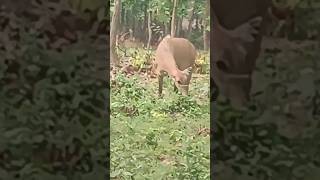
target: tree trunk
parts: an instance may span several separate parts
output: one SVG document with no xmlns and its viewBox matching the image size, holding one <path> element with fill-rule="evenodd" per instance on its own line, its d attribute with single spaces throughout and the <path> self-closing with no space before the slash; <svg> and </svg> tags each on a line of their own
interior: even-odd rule
<svg viewBox="0 0 320 180">
<path fill-rule="evenodd" d="M 197 14 L 195 17 L 195 30 L 197 30 L 198 32 L 199 28 L 199 17 Z"/>
<path fill-rule="evenodd" d="M 142 30 L 143 34 L 149 33 L 148 32 L 148 28 L 149 30 L 148 23 L 149 19 L 148 6 L 149 5 L 145 4 L 144 13 L 144 18 L 143 22 L 144 21 L 143 25 L 143 29 Z M 143 39 L 144 43 L 148 41 L 147 37 L 145 35 Z"/>
<path fill-rule="evenodd" d="M 148 40 L 147 47 L 149 50 L 150 46 L 150 45 L 152 37 L 151 21 L 151 11 L 148 11 Z"/>
<path fill-rule="evenodd" d="M 146 39 L 145 32 L 146 27 L 145 26 L 145 30 L 143 26 L 139 26 L 139 38 L 142 42 L 143 41 Z M 144 23 L 144 20 L 140 20 L 139 23 L 142 24 Z"/>
<path fill-rule="evenodd" d="M 130 10 L 126 10 L 126 14 L 127 18 L 126 16 L 127 24 L 127 30 L 132 29 L 132 23 L 131 19 L 132 19 L 131 15 L 131 11 Z"/>
<path fill-rule="evenodd" d="M 122 17 L 123 21 L 122 19 L 123 24 L 122 22 L 122 28 L 124 33 L 127 32 L 127 22 L 126 18 L 127 18 L 126 14 L 126 10 L 122 10 L 124 9 L 120 10 L 122 11 Z"/>
<path fill-rule="evenodd" d="M 176 23 L 175 24 L 176 19 L 175 21 L 176 15 L 176 11 L 177 1 L 179 0 L 174 0 L 173 11 L 172 12 L 171 27 L 171 37 L 175 37 L 175 33 L 176 29 L 175 25 Z"/>
<path fill-rule="evenodd" d="M 112 18 L 110 33 L 110 48 L 111 50 L 110 55 L 111 63 L 114 65 L 119 65 L 119 58 L 116 52 L 116 38 L 119 24 L 120 14 L 121 0 L 115 0 L 115 7 L 114 12 Z"/>
<path fill-rule="evenodd" d="M 165 23 L 165 31 L 164 36 L 166 36 L 169 32 L 170 31 L 169 27 L 167 23 Z"/>
<path fill-rule="evenodd" d="M 183 17 L 179 18 L 177 20 L 176 26 L 177 28 L 176 33 L 178 37 L 182 37 L 183 33 L 182 25 Z"/>
<path fill-rule="evenodd" d="M 189 19 L 188 17 L 189 22 L 187 32 L 187 37 L 190 37 L 191 36 L 192 26 L 194 19 L 194 9 L 195 1 L 190 1 L 190 7 L 193 7 L 191 11 L 189 13 Z"/>
<path fill-rule="evenodd" d="M 133 13 L 131 13 L 132 22 L 131 20 L 132 24 L 132 37 L 135 37 L 136 33 L 135 30 L 136 32 L 136 20 L 133 15 Z"/>
<path fill-rule="evenodd" d="M 206 52 L 209 48 L 210 44 L 209 45 L 210 41 L 210 34 L 208 30 L 207 32 L 207 26 L 209 25 L 207 19 L 208 17 L 209 19 L 210 13 L 209 9 L 210 7 L 210 0 L 206 0 L 207 5 L 206 6 L 205 11 L 205 15 L 203 21 L 203 35 L 204 49 Z"/>
</svg>

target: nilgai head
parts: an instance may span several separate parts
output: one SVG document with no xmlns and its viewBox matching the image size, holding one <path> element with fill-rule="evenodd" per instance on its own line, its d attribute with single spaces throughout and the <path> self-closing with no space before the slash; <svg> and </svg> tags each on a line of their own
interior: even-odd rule
<svg viewBox="0 0 320 180">
<path fill-rule="evenodd" d="M 213 39 L 212 44 L 213 52 L 211 56 L 213 64 L 212 63 L 213 73 L 213 78 L 218 87 L 220 92 L 229 99 L 234 107 L 241 107 L 245 105 L 249 100 L 249 95 L 251 87 L 251 76 L 253 69 L 253 59 L 248 56 L 248 51 L 251 47 L 250 46 L 256 39 L 256 35 L 260 32 L 256 29 L 260 26 L 262 19 L 261 17 L 256 17 L 251 19 L 245 23 L 231 30 L 226 29 L 220 25 L 219 21 L 214 14 L 214 18 Z"/>
<path fill-rule="evenodd" d="M 172 78 L 174 81 L 175 85 L 182 94 L 183 95 L 188 95 L 189 85 L 190 80 L 191 76 L 190 75 L 192 72 L 192 67 L 188 67 L 188 68 L 182 71 L 177 71 L 172 77 Z"/>
<path fill-rule="evenodd" d="M 216 0 L 210 4 L 211 8 L 210 12 L 213 14 L 213 28 L 211 31 L 211 47 L 213 50 L 211 54 L 211 69 L 213 70 L 212 77 L 220 92 L 228 98 L 235 108 L 241 107 L 248 102 L 251 89 L 251 75 L 255 67 L 255 63 L 260 51 L 262 36 L 265 32 L 266 23 L 265 19 L 272 1 L 268 0 L 243 0 L 239 1 L 229 0 Z"/>
</svg>

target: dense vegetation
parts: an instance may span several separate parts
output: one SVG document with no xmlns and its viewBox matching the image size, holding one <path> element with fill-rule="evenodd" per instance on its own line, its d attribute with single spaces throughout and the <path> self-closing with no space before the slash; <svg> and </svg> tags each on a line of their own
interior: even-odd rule
<svg viewBox="0 0 320 180">
<path fill-rule="evenodd" d="M 227 180 L 250 180 L 260 179 L 271 180 L 275 179 L 290 180 L 309 180 L 318 179 L 320 166 L 319 149 L 319 99 L 320 66 L 319 57 L 319 31 L 320 25 L 318 15 L 320 11 L 319 1 L 288 1 L 278 2 L 285 6 L 289 5 L 294 14 L 294 29 L 283 29 L 285 33 L 274 33 L 272 37 L 265 37 L 263 44 L 263 50 L 257 62 L 257 67 L 253 76 L 252 102 L 246 111 L 234 111 L 223 98 L 219 97 L 216 107 L 217 117 L 215 124 L 215 131 L 213 145 L 215 156 L 215 165 L 213 169 L 216 179 Z"/>
<path fill-rule="evenodd" d="M 101 23 L 96 17 L 97 7 L 92 7 L 91 11 L 93 19 L 85 20 L 85 12 L 73 13 L 71 9 L 58 2 L 44 3 L 37 1 L 32 6 L 31 1 L 1 1 L 6 8 L 1 7 L 0 14 L 0 105 L 1 134 L 0 141 L 0 175 L 1 179 L 11 180 L 15 179 L 34 180 L 54 179 L 58 180 L 77 179 L 105 179 L 107 171 L 106 147 L 107 135 L 107 126 L 105 105 L 106 99 L 105 70 L 106 64 L 105 59 L 106 37 L 97 33 L 97 26 L 92 28 L 92 23 Z M 105 35 L 105 28 L 101 27 Z M 102 66 L 104 71 L 99 70 Z M 105 7 L 99 9 L 103 11 Z"/>
<path fill-rule="evenodd" d="M 115 0 L 115 5 L 112 4 L 111 9 L 113 13 L 112 25 L 117 25 L 114 18 L 120 17 L 120 26 L 111 30 L 111 37 L 116 29 L 118 33 L 118 45 L 114 47 L 119 60 L 120 69 L 113 69 L 114 75 L 111 79 L 111 170 L 111 178 L 116 179 L 209 179 L 210 171 L 209 165 L 210 159 L 209 154 L 210 150 L 209 133 L 210 124 L 209 117 L 209 55 L 207 50 L 201 51 L 209 40 L 205 35 L 208 29 L 205 1 L 186 1 L 182 0 L 176 1 L 165 0 L 127 1 Z M 173 82 L 170 78 L 166 78 L 164 84 L 164 97 L 158 98 L 158 82 L 151 69 L 154 58 L 155 48 L 161 39 L 169 33 L 173 36 L 189 38 L 200 51 L 196 61 L 196 67 L 190 87 L 190 96 L 185 97 L 173 91 Z"/>
<path fill-rule="evenodd" d="M 170 0 L 121 0 L 120 28 L 118 30 L 118 35 L 124 39 L 128 39 L 130 35 L 129 32 L 132 30 L 131 38 L 135 38 L 135 40 L 143 42 L 146 45 L 148 41 L 149 21 L 150 19 L 150 29 L 152 32 L 151 44 L 156 45 L 159 39 L 163 38 L 165 35 L 170 34 L 171 26 L 172 12 L 174 8 L 174 3 Z M 204 45 L 203 32 L 209 30 L 209 18 L 207 0 L 177 0 L 175 23 L 176 29 L 175 33 L 177 37 L 185 37 L 192 41 L 199 49 L 202 49 Z M 111 0 L 110 15 L 114 14 L 114 0 Z M 209 42 L 209 39 L 204 40 Z"/>
<path fill-rule="evenodd" d="M 0 177 L 6 179 L 62 179 L 104 179 L 107 171 L 106 148 L 108 132 L 105 104 L 108 90 L 105 83 L 105 53 L 106 47 L 105 36 L 98 38 L 95 27 L 90 23 L 104 21 L 106 7 L 99 1 L 71 1 L 77 12 L 69 16 L 61 10 L 71 11 L 51 0 L 51 8 L 41 5 L 34 7 L 26 0 L 13 5 L 10 0 L 3 0 L 12 9 L 6 10 L 0 9 L 0 118 L 1 122 L 0 153 Z M 234 111 L 223 98 L 219 97 L 217 105 L 217 119 L 214 125 L 216 131 L 212 145 L 215 155 L 215 165 L 213 169 L 217 179 L 249 179 L 317 180 L 319 176 L 319 99 L 320 66 L 319 61 L 319 23 L 320 3 L 316 0 L 299 1 L 287 0 L 283 4 L 289 4 L 294 11 L 295 29 L 286 37 L 281 35 L 265 39 L 263 52 L 258 62 L 254 77 L 253 100 L 247 112 Z M 199 57 L 197 63 L 200 68 L 192 81 L 190 97 L 183 97 L 173 93 L 172 81 L 166 79 L 163 100 L 156 97 L 156 80 L 142 73 L 129 76 L 124 72 L 119 72 L 115 77 L 116 83 L 112 84 L 111 141 L 112 148 L 111 165 L 111 176 L 115 178 L 147 178 L 170 177 L 184 179 L 207 179 L 209 171 L 209 148 L 208 55 L 203 55 L 204 58 Z M 126 49 L 131 63 L 138 69 L 145 69 L 147 57 L 154 52 L 139 48 L 137 49 Z M 134 1 L 126 0 L 123 7 L 127 9 L 127 17 L 134 18 L 144 15 L 142 7 Z M 160 24 L 168 23 L 171 10 L 169 1 L 151 1 L 157 3 L 164 3 L 164 16 L 158 15 Z M 195 28 L 190 38 L 200 50 L 202 46 L 202 31 Z M 186 1 L 179 1 L 182 8 L 178 13 L 185 14 Z M 132 16 L 130 9 L 141 8 L 140 12 Z M 194 1 L 199 4 L 195 7 L 203 10 L 202 1 Z M 133 29 L 138 27 L 129 24 L 124 27 Z M 100 20 L 94 19 L 88 14 L 92 14 Z M 105 34 L 105 28 L 97 28 Z"/>
<path fill-rule="evenodd" d="M 210 145 L 209 140 L 209 130 L 210 126 L 209 115 L 209 83 L 208 68 L 205 68 L 205 74 L 195 74 L 190 87 L 190 97 L 184 97 L 179 94 L 174 93 L 171 79 L 166 78 L 164 85 L 164 98 L 159 98 L 157 94 L 157 79 L 153 78 L 149 78 L 144 74 L 127 75 L 124 73 L 117 74 L 111 88 L 111 177 L 118 179 L 128 179 L 132 178 L 139 179 L 209 179 L 209 149 Z M 204 54 L 203 59 L 198 59 L 197 63 L 204 61 L 203 66 L 208 67 L 209 56 Z"/>
</svg>

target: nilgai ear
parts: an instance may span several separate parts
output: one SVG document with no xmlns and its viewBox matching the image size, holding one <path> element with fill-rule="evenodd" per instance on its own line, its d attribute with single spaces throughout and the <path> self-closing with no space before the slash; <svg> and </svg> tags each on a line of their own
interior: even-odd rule
<svg viewBox="0 0 320 180">
<path fill-rule="evenodd" d="M 230 34 L 233 38 L 238 39 L 243 42 L 253 42 L 256 38 L 256 37 L 259 33 L 259 29 L 261 25 L 262 19 L 261 15 L 257 17 L 255 17 L 240 25 L 233 30 L 231 30 Z"/>
<path fill-rule="evenodd" d="M 188 69 L 183 70 L 183 73 L 187 75 L 189 75 L 192 71 L 193 67 L 192 66 L 190 67 L 186 68 Z"/>
</svg>

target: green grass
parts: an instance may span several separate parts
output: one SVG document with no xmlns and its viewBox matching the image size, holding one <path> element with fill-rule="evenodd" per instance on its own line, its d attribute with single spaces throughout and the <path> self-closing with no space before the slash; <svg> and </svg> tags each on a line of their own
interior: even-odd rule
<svg viewBox="0 0 320 180">
<path fill-rule="evenodd" d="M 129 78 L 119 73 L 116 77 L 116 83 L 112 85 L 111 100 L 111 176 L 114 179 L 203 179 L 209 179 L 210 159 L 209 155 L 210 149 L 210 141 L 209 130 L 210 126 L 209 101 L 208 93 L 209 89 L 209 75 L 200 75 L 196 74 L 192 81 L 190 88 L 190 97 L 184 97 L 179 94 L 174 93 L 171 79 L 165 78 L 163 91 L 164 97 L 160 99 L 157 95 L 157 79 L 143 80 L 143 77 L 135 76 Z"/>
</svg>

